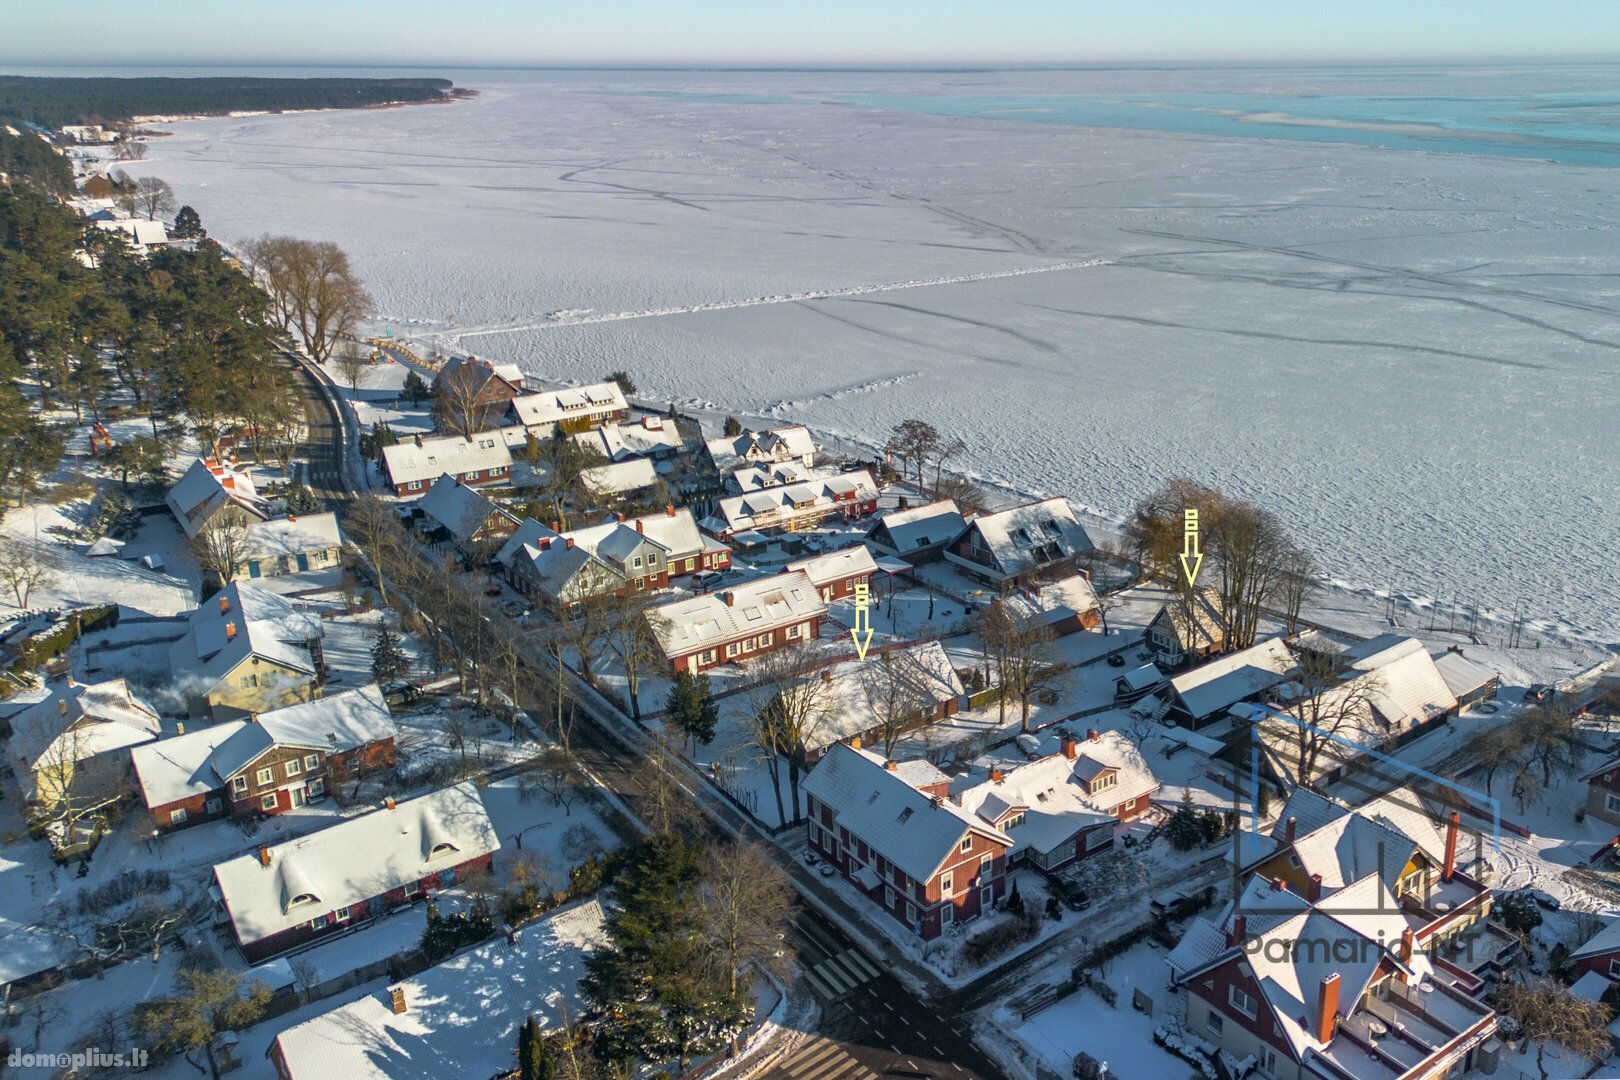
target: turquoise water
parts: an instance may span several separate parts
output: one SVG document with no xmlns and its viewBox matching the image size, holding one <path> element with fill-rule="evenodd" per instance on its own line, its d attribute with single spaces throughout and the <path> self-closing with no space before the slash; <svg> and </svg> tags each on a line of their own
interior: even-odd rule
<svg viewBox="0 0 1620 1080">
<path fill-rule="evenodd" d="M 1620 66 L 1594 65 L 1568 70 L 1550 66 L 1510 69 L 1376 69 L 1319 71 L 1205 70 L 1169 73 L 1153 70 L 988 71 L 954 74 L 916 72 L 858 76 L 838 73 L 742 76 L 710 73 L 694 86 L 692 75 L 670 75 L 666 85 L 644 83 L 626 92 L 715 104 L 836 105 L 998 121 L 1105 127 L 1210 136 L 1360 144 L 1396 149 L 1546 159 L 1573 165 L 1620 166 Z"/>
</svg>

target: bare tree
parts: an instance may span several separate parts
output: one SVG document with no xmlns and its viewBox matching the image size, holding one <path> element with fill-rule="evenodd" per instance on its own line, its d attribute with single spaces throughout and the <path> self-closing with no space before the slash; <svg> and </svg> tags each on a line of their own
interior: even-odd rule
<svg viewBox="0 0 1620 1080">
<path fill-rule="evenodd" d="M 860 665 L 858 676 L 865 701 L 870 709 L 886 756 L 892 757 L 895 745 L 904 733 L 917 725 L 938 701 L 942 679 L 941 674 L 928 670 L 919 650 L 888 650 Z"/>
<path fill-rule="evenodd" d="M 1608 1008 L 1600 1002 L 1591 1002 L 1577 998 L 1566 988 L 1548 979 L 1503 980 L 1496 993 L 1496 1010 L 1514 1029 L 1536 1047 L 1536 1064 L 1542 1080 L 1549 1080 L 1550 1073 L 1544 1056 L 1549 1046 L 1560 1047 L 1588 1061 L 1603 1059 L 1612 1051 L 1606 1027 L 1609 1022 Z"/>
<path fill-rule="evenodd" d="M 786 760 L 791 801 L 793 805 L 792 818 L 783 818 L 783 823 L 800 821 L 799 782 L 807 762 L 808 752 L 830 714 L 833 698 L 831 673 L 819 670 L 820 655 L 810 645 L 798 644 L 758 656 L 749 665 L 750 687 L 744 691 L 756 745 L 769 758 L 776 754 Z M 779 815 L 782 809 L 779 784 L 777 788 Z"/>
<path fill-rule="evenodd" d="M 1284 551 L 1279 569 L 1277 599 L 1282 607 L 1286 625 L 1286 633 L 1292 635 L 1298 632 L 1301 611 L 1305 602 L 1318 585 L 1318 571 L 1314 559 L 1309 552 L 1297 547 L 1291 546 Z"/>
<path fill-rule="evenodd" d="M 362 553 L 370 563 L 376 576 L 379 594 L 384 603 L 388 601 L 387 583 L 388 571 L 394 567 L 408 542 L 393 508 L 377 496 L 368 493 L 352 500 L 346 506 L 344 516 L 344 531 L 359 547 Z"/>
<path fill-rule="evenodd" d="M 265 236 L 247 246 L 255 272 L 271 296 L 278 321 L 286 331 L 296 332 L 311 357 L 319 364 L 326 361 L 339 339 L 352 335 L 361 320 L 369 314 L 373 303 L 345 253 L 333 243 Z"/>
<path fill-rule="evenodd" d="M 766 855 L 760 846 L 743 842 L 732 842 L 708 849 L 704 877 L 703 932 L 705 951 L 727 982 L 729 997 L 740 1006 L 745 1005 L 749 989 L 748 973 L 756 970 L 784 980 L 792 975 L 791 945 L 788 936 L 793 924 L 793 889 L 786 876 Z M 737 1039 L 733 1036 L 732 1055 L 737 1053 Z"/>
<path fill-rule="evenodd" d="M 312 992 L 320 985 L 322 978 L 319 968 L 315 961 L 306 954 L 292 958 L 289 962 L 290 971 L 293 977 L 293 984 L 299 1000 L 307 1003 L 311 998 Z"/>
<path fill-rule="evenodd" d="M 164 180 L 151 176 L 138 178 L 135 187 L 135 194 L 139 207 L 145 211 L 148 220 L 154 220 L 160 215 L 166 216 L 176 207 L 172 189 Z"/>
<path fill-rule="evenodd" d="M 114 154 L 115 159 L 123 161 L 142 160 L 146 157 L 148 148 L 145 142 L 133 138 L 126 133 L 115 145 Z"/>
<path fill-rule="evenodd" d="M 674 753 L 662 736 L 655 736 L 651 750 L 633 778 L 642 795 L 643 820 L 654 833 L 676 832 L 691 827 L 701 820 L 701 814 L 677 776 Z"/>
<path fill-rule="evenodd" d="M 1312 785 L 1318 773 L 1318 763 L 1324 750 L 1333 745 L 1364 744 L 1372 736 L 1379 734 L 1375 708 L 1383 693 L 1383 679 L 1375 672 L 1362 673 L 1348 680 L 1340 680 L 1333 658 L 1307 652 L 1301 656 L 1299 673 L 1295 685 L 1295 699 L 1287 711 L 1298 723 L 1274 716 L 1261 722 L 1261 728 L 1270 736 L 1264 740 L 1276 750 L 1292 752 L 1297 784 Z"/>
<path fill-rule="evenodd" d="M 990 505 L 990 495 L 981 485 L 964 477 L 945 475 L 936 485 L 936 498 L 953 500 L 963 514 L 975 514 L 987 511 Z"/>
<path fill-rule="evenodd" d="M 36 542 L 20 538 L 6 537 L 0 539 L 0 581 L 11 590 L 18 608 L 26 608 L 31 594 L 37 589 L 50 588 L 58 581 L 57 559 Z"/>
<path fill-rule="evenodd" d="M 937 501 L 941 496 L 942 472 L 947 462 L 967 451 L 967 444 L 961 437 L 954 436 L 947 438 L 941 437 L 933 451 L 934 465 L 934 497 Z"/>
<path fill-rule="evenodd" d="M 1006 701 L 1010 698 L 1017 700 L 1021 707 L 1021 730 L 1028 732 L 1031 701 L 1040 691 L 1061 689 L 1067 682 L 1070 668 L 1058 658 L 1051 629 L 1037 617 L 1012 611 L 1005 603 L 998 601 L 985 610 L 979 624 L 979 633 L 986 655 L 994 664 L 1001 707 L 1001 722 L 1006 720 Z"/>
<path fill-rule="evenodd" d="M 345 340 L 336 348 L 334 364 L 342 381 L 350 387 L 352 395 L 357 399 L 359 387 L 369 365 L 358 343 L 352 340 Z"/>
<path fill-rule="evenodd" d="M 209 575 L 222 586 L 231 582 L 244 572 L 253 554 L 253 544 L 245 513 L 234 507 L 228 507 L 204 524 L 189 542 L 192 551 L 205 575 Z"/>
<path fill-rule="evenodd" d="M 481 368 L 471 363 L 462 363 L 438 374 L 432 385 L 432 411 L 435 424 L 440 430 L 468 437 L 484 429 L 486 402 L 483 392 L 490 381 Z"/>
<path fill-rule="evenodd" d="M 915 473 L 917 490 L 923 491 L 923 473 L 928 462 L 938 450 L 941 440 L 938 431 L 928 422 L 918 419 L 905 419 L 896 424 L 885 446 L 886 453 L 901 458 L 902 466 L 900 473 L 901 479 L 906 480 L 911 472 Z"/>
<path fill-rule="evenodd" d="M 571 816 L 571 806 L 584 792 L 587 786 L 584 777 L 580 774 L 568 752 L 559 747 L 552 747 L 544 751 L 532 769 L 524 774 L 524 778 L 520 785 L 520 791 L 525 791 L 530 785 L 546 793 L 554 806 L 565 808 L 565 816 Z"/>
<path fill-rule="evenodd" d="M 603 637 L 625 673 L 632 718 L 638 720 L 641 716 L 639 697 L 641 683 L 647 671 L 659 662 L 662 656 L 654 626 L 664 620 L 651 605 L 647 593 L 627 589 L 623 596 L 610 598 L 604 616 Z"/>
</svg>

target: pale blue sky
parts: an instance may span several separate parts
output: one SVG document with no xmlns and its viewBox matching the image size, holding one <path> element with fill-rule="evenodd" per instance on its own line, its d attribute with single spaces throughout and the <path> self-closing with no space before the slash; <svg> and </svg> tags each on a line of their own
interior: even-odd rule
<svg viewBox="0 0 1620 1080">
<path fill-rule="evenodd" d="M 1620 55 L 1620 3 L 1604 0 L 1074 0 L 580 0 L 159 0 L 1 0 L 0 62 L 11 67 L 40 64 L 90 65 L 279 63 L 508 65 L 866 63 L 1433 57 L 1535 55 Z"/>
</svg>

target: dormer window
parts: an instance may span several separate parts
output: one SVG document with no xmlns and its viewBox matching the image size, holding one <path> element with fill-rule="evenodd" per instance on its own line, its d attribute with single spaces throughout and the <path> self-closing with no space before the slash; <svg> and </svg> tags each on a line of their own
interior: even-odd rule
<svg viewBox="0 0 1620 1080">
<path fill-rule="evenodd" d="M 290 900 L 288 904 L 288 910 L 306 904 L 314 903 L 318 901 L 318 897 L 311 893 L 301 893 Z"/>
<path fill-rule="evenodd" d="M 444 854 L 455 852 L 459 850 L 454 844 L 447 841 L 442 841 L 432 846 L 429 856 L 429 860 L 437 858 Z"/>
</svg>

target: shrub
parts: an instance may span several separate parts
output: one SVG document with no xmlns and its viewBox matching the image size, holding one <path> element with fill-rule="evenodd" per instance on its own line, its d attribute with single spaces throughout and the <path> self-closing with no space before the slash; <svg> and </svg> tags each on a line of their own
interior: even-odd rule
<svg viewBox="0 0 1620 1080">
<path fill-rule="evenodd" d="M 1520 892 L 1506 895 L 1498 902 L 1496 910 L 1507 928 L 1519 934 L 1527 934 L 1542 924 L 1543 918 L 1539 907 L 1527 892 Z"/>
<path fill-rule="evenodd" d="M 1041 917 L 1038 913 L 1026 912 L 969 939 L 962 947 L 961 956 L 970 966 L 976 967 L 1034 937 L 1041 926 Z"/>
</svg>

